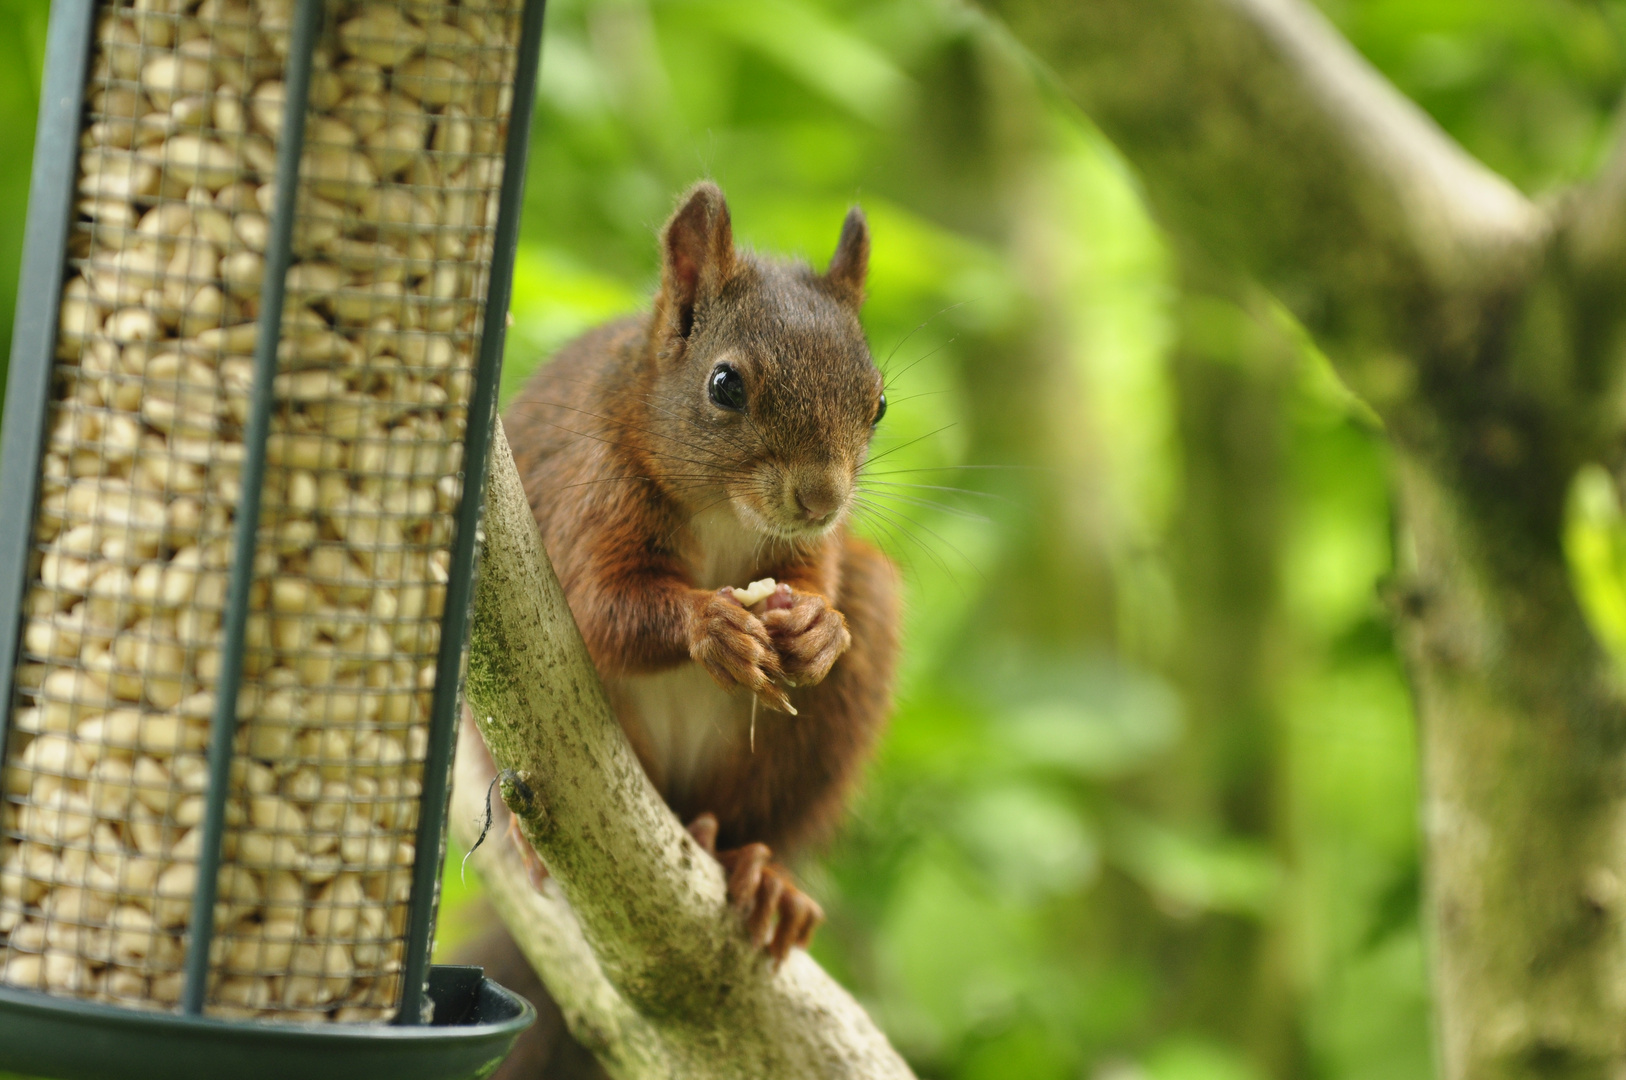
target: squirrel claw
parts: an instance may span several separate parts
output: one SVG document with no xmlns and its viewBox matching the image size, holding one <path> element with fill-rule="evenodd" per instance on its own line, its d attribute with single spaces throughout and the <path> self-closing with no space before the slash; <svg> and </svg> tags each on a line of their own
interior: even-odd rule
<svg viewBox="0 0 1626 1080">
<path fill-rule="evenodd" d="M 806 947 L 824 914 L 818 904 L 794 885 L 788 872 L 772 860 L 772 852 L 765 844 L 754 843 L 715 854 L 726 872 L 729 903 L 745 918 L 748 938 L 756 948 L 764 949 L 778 966 L 794 946 Z M 715 841 L 715 819 L 703 814 L 691 827 L 691 831 L 711 829 L 710 840 Z"/>
<path fill-rule="evenodd" d="M 771 683 L 755 691 L 755 696 L 765 706 L 773 710 L 794 716 L 798 715 L 798 711 L 791 703 L 786 693 L 778 686 Z"/>
<path fill-rule="evenodd" d="M 541 891 L 549 875 L 547 868 L 520 828 L 518 817 L 510 815 L 507 832 L 508 837 L 515 847 L 527 872 L 528 878 L 535 889 Z"/>
<path fill-rule="evenodd" d="M 794 712 L 785 694 L 774 682 L 783 675 L 772 641 L 760 620 L 740 605 L 728 588 L 705 596 L 698 610 L 689 652 L 725 690 L 742 684 L 770 708 L 785 712 Z"/>
<path fill-rule="evenodd" d="M 816 928 L 823 920 L 822 908 L 808 895 L 787 882 L 785 891 L 779 900 L 780 914 L 775 936 L 769 947 L 770 953 L 781 963 L 792 947 L 799 947 L 806 949 Z"/>
<path fill-rule="evenodd" d="M 704 851 L 709 855 L 716 856 L 716 840 L 720 825 L 714 814 L 707 812 L 701 814 L 687 825 L 687 830 Z"/>
</svg>

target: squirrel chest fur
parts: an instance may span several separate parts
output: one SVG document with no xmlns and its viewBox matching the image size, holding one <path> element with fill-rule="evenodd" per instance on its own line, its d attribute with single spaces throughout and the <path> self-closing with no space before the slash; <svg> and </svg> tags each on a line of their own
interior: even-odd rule
<svg viewBox="0 0 1626 1080">
<path fill-rule="evenodd" d="M 595 329 L 567 346 L 532 379 L 508 410 L 504 424 L 550 557 L 626 734 L 661 795 L 726 867 L 732 897 L 761 943 L 777 956 L 807 939 L 820 913 L 770 857 L 813 841 L 831 826 L 887 715 L 897 642 L 898 594 L 895 571 L 879 552 L 849 534 L 847 523 L 871 435 L 885 408 L 884 390 L 858 320 L 868 256 L 868 233 L 861 212 L 850 213 L 827 272 L 735 250 L 727 206 L 715 185 L 700 184 L 662 231 L 662 282 L 652 313 Z M 775 593 L 747 611 L 728 588 L 770 576 L 780 584 Z"/>
</svg>

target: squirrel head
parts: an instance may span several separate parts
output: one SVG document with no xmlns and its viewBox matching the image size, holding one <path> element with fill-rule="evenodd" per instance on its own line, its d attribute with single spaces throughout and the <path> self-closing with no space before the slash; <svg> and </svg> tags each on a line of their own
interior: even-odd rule
<svg viewBox="0 0 1626 1080">
<path fill-rule="evenodd" d="M 885 408 L 882 377 L 874 363 L 858 317 L 868 263 L 869 239 L 865 215 L 855 206 L 846 217 L 833 258 L 823 274 L 802 263 L 760 257 L 734 247 L 728 207 L 717 185 L 704 181 L 693 188 L 662 231 L 662 279 L 650 332 L 654 390 L 642 421 L 671 449 L 651 462 L 674 495 L 692 508 L 726 499 L 748 529 L 783 540 L 812 539 L 835 528 L 847 515 L 872 433 Z"/>
</svg>

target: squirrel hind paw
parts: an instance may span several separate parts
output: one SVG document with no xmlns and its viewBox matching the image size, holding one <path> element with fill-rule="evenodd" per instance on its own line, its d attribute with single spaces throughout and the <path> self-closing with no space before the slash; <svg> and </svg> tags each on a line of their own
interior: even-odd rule
<svg viewBox="0 0 1626 1080">
<path fill-rule="evenodd" d="M 793 947 L 806 947 L 824 915 L 820 905 L 796 886 L 787 870 L 773 861 L 772 851 L 765 845 L 756 843 L 716 854 L 726 873 L 730 904 L 744 917 L 749 940 L 772 958 L 776 966 L 784 961 Z"/>
<path fill-rule="evenodd" d="M 507 835 L 517 851 L 532 886 L 540 892 L 549 876 L 549 872 L 536 851 L 521 831 L 518 816 L 510 816 Z"/>
<path fill-rule="evenodd" d="M 707 812 L 701 814 L 686 826 L 688 832 L 704 851 L 709 855 L 716 856 L 716 840 L 719 829 L 719 822 L 714 814 Z"/>
</svg>

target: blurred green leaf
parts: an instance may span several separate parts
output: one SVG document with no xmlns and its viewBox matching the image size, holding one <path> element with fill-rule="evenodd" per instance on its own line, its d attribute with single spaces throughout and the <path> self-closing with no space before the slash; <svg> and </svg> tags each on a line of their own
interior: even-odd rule
<svg viewBox="0 0 1626 1080">
<path fill-rule="evenodd" d="M 1029 976 L 1023 969 L 1022 926 L 991 897 L 971 884 L 971 879 L 953 856 L 934 844 L 914 854 L 900 871 L 892 900 L 882 922 L 877 956 L 883 985 L 895 990 L 879 1004 L 887 1028 L 908 1048 L 927 1055 L 938 1053 L 979 1025 L 1010 1015 Z"/>
<path fill-rule="evenodd" d="M 513 323 L 508 333 L 507 351 L 514 359 L 505 360 L 501 396 L 505 408 L 536 365 L 536 361 L 588 329 L 618 316 L 634 313 L 646 305 L 646 297 L 632 290 L 624 281 L 579 266 L 560 252 L 527 244 L 517 254 L 513 283 Z"/>
<path fill-rule="evenodd" d="M 465 874 L 463 870 L 464 852 L 448 838 L 441 874 L 439 911 L 436 924 L 432 958 L 439 963 L 454 962 L 458 949 L 477 935 L 480 928 L 475 920 L 481 909 L 480 898 L 482 889 L 477 875 L 472 870 Z M 486 843 L 508 842 L 505 834 L 486 836 Z"/>
<path fill-rule="evenodd" d="M 1037 702 L 1016 708 L 1003 725 L 1003 738 L 1020 757 L 1032 764 L 1063 768 L 1091 778 L 1107 778 L 1123 774 L 1141 766 L 1174 744 L 1181 732 L 1178 714 L 1166 698 L 1146 703 L 1151 707 L 1118 711 L 1093 709 L 1081 702 L 1058 699 Z"/>
<path fill-rule="evenodd" d="M 1075 807 L 1060 797 L 1028 785 L 1012 784 L 974 793 L 959 813 L 955 831 L 973 859 L 978 863 L 990 884 L 1020 902 L 1076 891 L 1094 879 L 1100 861 L 1096 841 Z"/>
<path fill-rule="evenodd" d="M 1149 1080 L 1262 1080 L 1261 1073 L 1234 1051 L 1213 1042 L 1191 1038 L 1178 1038 L 1163 1043 L 1149 1053 L 1143 1061 L 1142 1074 Z"/>
<path fill-rule="evenodd" d="M 1595 636 L 1616 658 L 1626 664 L 1626 522 L 1623 518 L 1616 483 L 1602 467 L 1588 464 L 1577 473 L 1571 487 L 1563 542 L 1577 596 Z"/>
<path fill-rule="evenodd" d="M 696 20 L 722 36 L 763 53 L 818 92 L 867 122 L 882 123 L 896 115 L 910 89 L 907 79 L 884 52 L 812 5 L 784 0 L 667 0 L 683 17 Z"/>
<path fill-rule="evenodd" d="M 1107 834 L 1110 858 L 1143 884 L 1161 902 L 1177 912 L 1217 911 L 1260 917 L 1270 914 L 1282 884 L 1282 867 L 1269 850 L 1256 843 L 1227 837 L 1203 837 L 1181 832 L 1127 812 L 1121 812 L 1112 818 Z"/>
</svg>

